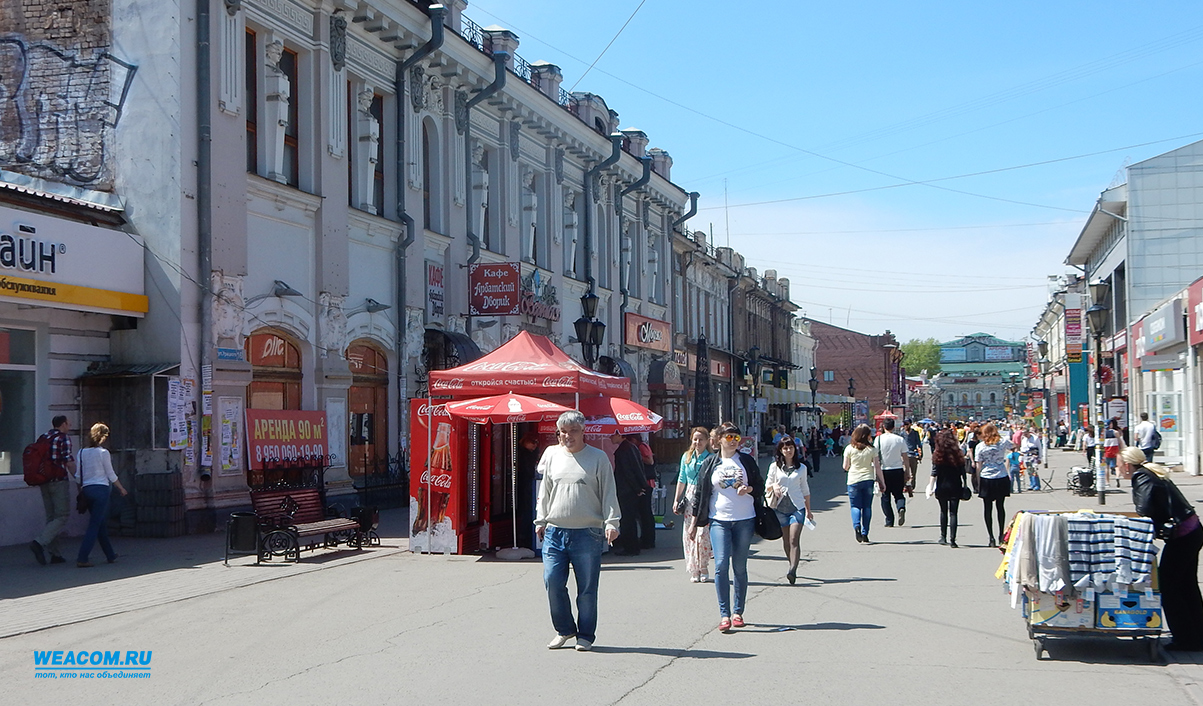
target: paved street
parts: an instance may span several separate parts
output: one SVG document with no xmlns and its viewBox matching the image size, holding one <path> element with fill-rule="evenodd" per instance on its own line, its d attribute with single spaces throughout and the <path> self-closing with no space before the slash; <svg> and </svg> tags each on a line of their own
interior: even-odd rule
<svg viewBox="0 0 1203 706">
<path fill-rule="evenodd" d="M 36 566 L 23 546 L 0 550 L 6 578 L 0 603 L 0 670 L 10 703 L 232 704 L 319 703 L 519 703 L 648 704 L 701 699 L 713 703 L 762 702 L 792 694 L 801 702 L 826 703 L 886 698 L 890 704 L 1010 704 L 1038 698 L 1041 702 L 1198 704 L 1203 666 L 1148 662 L 1144 648 L 1117 639 L 1050 643 L 1046 660 L 1037 662 L 1022 622 L 993 575 L 1001 555 L 985 545 L 978 500 L 963 506 L 958 551 L 936 545 L 939 513 L 934 502 L 915 497 L 905 527 L 886 530 L 875 513 L 871 547 L 854 544 L 837 459 L 827 459 L 813 486 L 818 531 L 803 535 L 804 563 L 797 586 L 788 586 L 780 543 L 758 542 L 750 564 L 749 628 L 720 635 L 713 585 L 692 585 L 685 579 L 676 530 L 659 532 L 659 548 L 638 558 L 604 560 L 598 645 L 592 654 L 544 649 L 552 634 L 538 562 L 507 563 L 479 557 L 414 556 L 404 551 L 402 514 L 386 515 L 384 546 L 367 552 L 318 552 L 299 566 L 255 566 L 248 556 L 222 567 L 219 536 L 158 540 L 115 539 L 121 562 L 88 570 Z M 87 685 L 33 678 L 35 650 L 153 651 L 151 679 Z M 1059 491 L 1013 496 L 1007 510 L 1094 507 L 1094 498 L 1077 498 L 1063 490 L 1065 471 L 1078 455 L 1053 451 L 1051 474 Z M 1191 501 L 1203 502 L 1203 482 L 1175 474 Z M 1107 509 L 1132 509 L 1125 493 L 1109 495 Z"/>
</svg>

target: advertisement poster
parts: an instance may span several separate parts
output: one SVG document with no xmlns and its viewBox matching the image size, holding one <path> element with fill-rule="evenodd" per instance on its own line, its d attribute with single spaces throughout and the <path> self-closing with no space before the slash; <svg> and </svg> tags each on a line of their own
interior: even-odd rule
<svg viewBox="0 0 1203 706">
<path fill-rule="evenodd" d="M 426 285 L 426 292 L 427 318 L 428 322 L 442 322 L 445 314 L 444 266 L 427 260 L 426 265 L 427 280 Z"/>
<path fill-rule="evenodd" d="M 515 315 L 519 314 L 519 301 L 520 267 L 518 263 L 500 263 L 484 264 L 476 263 L 469 266 L 469 316 Z"/>
<path fill-rule="evenodd" d="M 248 454 L 248 465 L 251 470 L 261 470 L 268 464 L 306 458 L 324 457 L 328 456 L 326 418 L 325 412 L 315 411 L 291 411 L 247 409 L 246 419 Z"/>
<path fill-rule="evenodd" d="M 221 448 L 220 457 L 220 471 L 222 475 L 239 475 L 242 470 L 242 452 L 243 446 L 242 437 L 242 399 L 238 397 L 224 397 L 218 397 Z"/>
<path fill-rule="evenodd" d="M 347 454 L 346 445 L 348 427 L 346 407 L 346 398 L 338 397 L 327 397 L 326 402 L 326 409 L 327 427 L 330 431 L 327 447 L 328 454 L 331 458 L 330 466 L 342 466 L 346 465 Z"/>
<path fill-rule="evenodd" d="M 456 465 L 461 463 L 461 444 L 467 433 L 453 434 L 453 421 L 443 404 L 429 405 L 426 400 L 414 398 L 411 402 L 410 509 L 411 526 L 410 537 L 410 550 L 414 552 L 450 554 L 459 552 L 457 531 L 459 498 L 462 491 L 457 480 L 463 473 L 456 473 Z M 458 422 L 461 427 L 466 423 Z"/>
<path fill-rule="evenodd" d="M 207 414 L 202 416 L 200 428 L 200 455 L 201 467 L 206 468 L 212 467 L 211 433 L 212 429 L 212 415 Z"/>
<path fill-rule="evenodd" d="M 1081 294 L 1068 293 L 1064 295 L 1064 316 L 1066 357 L 1068 363 L 1082 363 L 1083 345 L 1083 334 L 1081 300 Z"/>
</svg>

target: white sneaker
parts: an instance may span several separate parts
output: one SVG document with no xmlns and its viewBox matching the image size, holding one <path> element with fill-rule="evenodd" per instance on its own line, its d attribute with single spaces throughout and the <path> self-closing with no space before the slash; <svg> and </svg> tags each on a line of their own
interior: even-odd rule
<svg viewBox="0 0 1203 706">
<path fill-rule="evenodd" d="M 564 647 L 569 640 L 574 636 L 570 635 L 557 635 L 547 644 L 547 649 L 558 649 Z"/>
<path fill-rule="evenodd" d="M 584 639 L 578 638 L 575 646 L 575 650 L 579 652 L 586 652 L 591 650 L 593 646 L 593 643 L 589 641 Z"/>
</svg>

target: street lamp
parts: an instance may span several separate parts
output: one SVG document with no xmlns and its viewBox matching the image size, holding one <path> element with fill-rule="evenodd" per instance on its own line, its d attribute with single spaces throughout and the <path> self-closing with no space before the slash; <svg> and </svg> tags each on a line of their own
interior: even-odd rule
<svg viewBox="0 0 1203 706">
<path fill-rule="evenodd" d="M 855 397 L 855 389 L 854 378 L 850 377 L 848 380 L 848 395 L 850 399 L 849 403 L 849 421 L 848 426 L 851 427 L 854 422 L 853 415 L 853 408 Z"/>
<path fill-rule="evenodd" d="M 1092 298 L 1095 302 L 1086 312 L 1090 327 L 1095 339 L 1095 380 L 1096 402 L 1098 407 L 1096 433 L 1096 463 L 1097 491 L 1100 505 L 1105 505 L 1106 473 L 1102 458 L 1104 429 L 1102 387 L 1100 371 L 1102 362 L 1102 342 L 1103 331 L 1110 309 L 1100 302 L 1106 297 L 1109 287 L 1105 282 L 1090 284 Z"/>
<path fill-rule="evenodd" d="M 817 378 L 817 368 L 812 366 L 810 369 L 810 378 L 808 382 L 812 398 L 812 413 L 816 419 L 814 426 L 817 428 L 821 426 L 816 399 L 819 382 Z"/>
<path fill-rule="evenodd" d="M 1050 429 L 1049 411 L 1050 407 L 1048 398 L 1049 394 L 1047 378 L 1051 363 L 1045 356 L 1047 349 L 1047 343 L 1041 341 L 1039 345 L 1041 352 L 1041 356 L 1038 363 L 1042 379 L 1042 410 L 1044 434 L 1044 442 L 1041 450 L 1044 457 L 1044 466 L 1047 470 L 1048 465 L 1047 452 Z"/>
<path fill-rule="evenodd" d="M 889 412 L 893 403 L 892 394 L 893 373 L 892 365 L 894 353 L 898 348 L 898 344 L 889 341 L 881 346 L 885 353 L 885 365 L 883 377 L 884 397 L 884 411 Z"/>
<path fill-rule="evenodd" d="M 754 345 L 747 351 L 746 356 L 752 380 L 751 385 L 751 395 L 754 405 L 758 404 L 757 400 L 760 374 L 759 366 L 760 350 L 758 346 Z M 752 425 L 756 431 L 755 435 L 757 439 L 756 443 L 759 443 L 760 424 L 759 423 L 759 413 L 754 406 L 752 414 Z"/>
<path fill-rule="evenodd" d="M 603 342 L 606 325 L 596 318 L 599 297 L 591 291 L 581 297 L 582 316 L 574 322 L 576 337 L 582 346 L 582 353 L 587 367 L 592 370 Z"/>
</svg>

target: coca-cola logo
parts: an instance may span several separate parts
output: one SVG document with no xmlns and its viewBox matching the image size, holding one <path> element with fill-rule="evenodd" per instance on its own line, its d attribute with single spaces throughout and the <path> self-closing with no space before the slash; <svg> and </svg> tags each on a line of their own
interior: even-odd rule
<svg viewBox="0 0 1203 706">
<path fill-rule="evenodd" d="M 636 412 L 634 413 L 624 414 L 620 413 L 616 414 L 617 419 L 621 421 L 643 421 L 645 416 L 641 413 Z"/>
<path fill-rule="evenodd" d="M 563 377 L 556 378 L 546 377 L 543 381 L 543 386 L 548 387 L 573 387 L 575 383 L 573 376 L 561 376 Z"/>
<path fill-rule="evenodd" d="M 485 362 L 475 363 L 464 366 L 463 370 L 487 372 L 523 372 L 540 370 L 544 367 L 542 364 L 530 362 L 518 361 L 520 362 Z"/>
<path fill-rule="evenodd" d="M 436 389 L 458 389 L 462 388 L 465 382 L 463 378 L 452 378 L 450 379 L 434 381 L 433 388 Z"/>
<path fill-rule="evenodd" d="M 441 416 L 448 417 L 450 416 L 445 405 L 437 405 L 421 404 L 417 411 L 420 416 Z"/>
<path fill-rule="evenodd" d="M 421 476 L 420 482 L 423 484 L 428 484 L 435 487 L 449 490 L 451 488 L 452 476 L 449 474 L 441 474 L 432 476 L 429 469 L 426 469 Z"/>
</svg>

